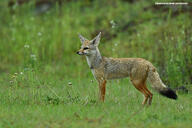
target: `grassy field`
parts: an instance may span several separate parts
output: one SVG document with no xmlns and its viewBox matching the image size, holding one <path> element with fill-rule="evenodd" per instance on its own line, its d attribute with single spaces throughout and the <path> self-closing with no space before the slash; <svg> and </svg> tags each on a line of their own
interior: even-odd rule
<svg viewBox="0 0 192 128">
<path fill-rule="evenodd" d="M 0 88 L 0 127 L 41 127 L 51 127 L 55 128 L 64 127 L 97 127 L 138 127 L 145 128 L 143 127 L 168 128 L 179 128 L 185 126 L 185 128 L 191 128 L 192 116 L 191 118 L 192 110 L 192 96 L 191 92 L 188 94 L 179 94 L 179 99 L 176 101 L 165 98 L 153 91 L 154 95 L 153 102 L 150 107 L 142 107 L 141 103 L 143 99 L 143 97 L 130 83 L 128 79 L 124 79 L 120 81 L 115 80 L 108 82 L 106 99 L 105 103 L 98 102 L 97 93 L 98 88 L 96 82 L 91 79 L 84 79 L 80 80 L 74 79 L 59 79 L 50 76 L 42 77 L 32 72 L 28 71 L 21 74 L 14 75 L 9 78 L 6 76 L 0 81 L 5 83 Z M 72 85 L 69 84 L 70 81 Z"/>
<path fill-rule="evenodd" d="M 0 127 L 55 127 L 53 128 L 60 127 L 139 127 L 174 128 L 179 128 L 185 126 L 185 128 L 191 128 L 192 116 L 191 118 L 192 110 L 192 96 L 191 92 L 188 94 L 180 94 L 179 99 L 175 101 L 165 98 L 154 92 L 153 104 L 149 107 L 142 107 L 141 103 L 143 99 L 143 97 L 130 83 L 128 79 L 124 79 L 120 81 L 115 80 L 108 82 L 106 99 L 105 103 L 98 102 L 97 95 L 98 88 L 96 82 L 91 79 L 84 79 L 80 80 L 74 79 L 60 79 L 50 76 L 42 77 L 32 72 L 28 71 L 21 74 L 14 75 L 9 78 L 6 76 L 0 81 L 5 83 L 0 88 Z M 11 84 L 6 81 L 11 81 Z M 72 85 L 69 84 L 70 81 Z"/>
<path fill-rule="evenodd" d="M 0 128 L 43 127 L 51 128 L 76 127 L 106 127 L 117 128 L 121 127 L 158 128 L 179 128 L 183 127 L 188 128 L 192 128 L 192 94 L 191 90 L 192 80 L 192 22 L 192 5 L 174 7 L 164 6 L 160 7 L 154 5 L 155 0 L 150 0 L 146 1 L 138 0 L 130 2 L 132 0 L 107 0 L 65 1 L 61 6 L 54 4 L 51 9 L 43 13 L 39 13 L 35 5 L 34 1 L 21 5 L 17 4 L 10 8 L 7 7 L 9 0 L 1 0 L 0 3 L 0 104 Z M 174 89 L 179 86 L 183 86 L 190 90 L 188 94 L 182 93 L 178 93 L 178 100 L 174 101 L 161 96 L 150 88 L 154 95 L 153 102 L 150 107 L 142 107 L 143 96 L 130 84 L 129 79 L 115 80 L 107 82 L 107 91 L 105 104 L 98 101 L 98 88 L 97 83 L 94 79 L 84 57 L 76 56 L 76 52 L 80 47 L 80 41 L 78 37 L 79 33 L 90 39 L 97 35 L 100 30 L 102 33 L 102 39 L 99 47 L 102 55 L 112 57 L 139 57 L 144 58 L 152 62 L 157 69 L 164 83 Z"/>
</svg>

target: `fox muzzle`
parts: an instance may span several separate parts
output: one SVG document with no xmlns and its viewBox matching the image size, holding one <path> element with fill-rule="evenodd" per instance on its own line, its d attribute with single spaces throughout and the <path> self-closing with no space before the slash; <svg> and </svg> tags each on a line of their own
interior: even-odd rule
<svg viewBox="0 0 192 128">
<path fill-rule="evenodd" d="M 84 55 L 84 53 L 79 51 L 75 52 L 79 55 Z"/>
</svg>

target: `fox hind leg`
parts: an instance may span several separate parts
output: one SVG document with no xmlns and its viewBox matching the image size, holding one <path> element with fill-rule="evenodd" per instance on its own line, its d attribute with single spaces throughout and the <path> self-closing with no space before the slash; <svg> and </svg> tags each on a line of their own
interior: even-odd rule
<svg viewBox="0 0 192 128">
<path fill-rule="evenodd" d="M 149 91 L 146 85 L 146 82 L 143 87 L 146 92 L 146 94 L 147 92 L 149 96 L 148 105 L 151 105 L 152 101 L 153 94 Z"/>
<path fill-rule="evenodd" d="M 137 90 L 139 90 L 142 94 L 143 92 L 144 98 L 144 99 L 142 103 L 144 106 L 146 104 L 150 96 L 145 89 L 144 86 L 145 85 L 144 82 L 143 82 L 136 80 L 132 80 L 132 84 L 134 85 Z"/>
<path fill-rule="evenodd" d="M 144 95 L 145 97 L 143 102 L 141 103 L 144 105 L 147 103 L 150 97 L 143 86 L 142 84 L 141 89 L 141 91 Z"/>
</svg>

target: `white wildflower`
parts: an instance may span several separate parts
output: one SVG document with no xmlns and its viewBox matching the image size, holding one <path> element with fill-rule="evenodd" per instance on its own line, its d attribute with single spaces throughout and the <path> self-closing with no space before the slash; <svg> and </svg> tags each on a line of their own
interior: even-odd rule
<svg viewBox="0 0 192 128">
<path fill-rule="evenodd" d="M 111 19 L 110 23 L 112 26 L 112 28 L 115 28 L 116 26 L 116 24 L 113 19 L 112 21 Z"/>
<path fill-rule="evenodd" d="M 24 48 L 29 48 L 30 46 L 26 44 L 25 43 Z"/>
<path fill-rule="evenodd" d="M 72 85 L 72 82 L 68 82 L 68 85 Z"/>
<path fill-rule="evenodd" d="M 35 54 L 31 54 L 30 56 L 33 60 L 37 60 L 37 59 Z"/>
</svg>

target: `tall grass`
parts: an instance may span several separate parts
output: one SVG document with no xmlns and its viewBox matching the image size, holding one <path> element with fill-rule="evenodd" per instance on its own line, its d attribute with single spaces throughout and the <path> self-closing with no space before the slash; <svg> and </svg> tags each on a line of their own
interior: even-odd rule
<svg viewBox="0 0 192 128">
<path fill-rule="evenodd" d="M 42 72 L 56 74 L 63 77 L 70 78 L 81 78 L 92 75 L 87 69 L 87 65 L 83 57 L 76 56 L 75 51 L 80 47 L 80 42 L 77 35 L 80 33 L 89 39 L 93 38 L 99 31 L 103 32 L 101 42 L 99 46 L 103 56 L 118 57 L 141 57 L 149 60 L 156 66 L 163 80 L 166 83 L 172 86 L 176 86 L 184 84 L 190 84 L 192 80 L 192 57 L 191 53 L 192 47 L 192 30 L 191 15 L 189 11 L 183 12 L 181 7 L 175 10 L 179 10 L 176 15 L 174 9 L 170 7 L 160 10 L 153 8 L 153 3 L 150 1 L 146 2 L 142 1 L 131 4 L 129 2 L 115 1 L 105 1 L 101 3 L 100 1 L 95 1 L 93 2 L 65 2 L 61 7 L 56 4 L 51 10 L 39 15 L 34 11 L 35 7 L 33 2 L 19 6 L 17 5 L 13 6 L 12 11 L 8 8 L 2 8 L 0 14 L 1 18 L 0 23 L 1 27 L 0 34 L 1 41 L 0 50 L 0 55 L 1 61 L 0 66 L 0 70 L 4 72 L 15 72 L 20 69 L 25 70 L 28 68 L 36 68 Z M 7 6 L 7 1 L 2 1 L 0 6 Z"/>
</svg>

